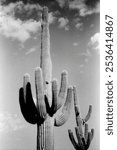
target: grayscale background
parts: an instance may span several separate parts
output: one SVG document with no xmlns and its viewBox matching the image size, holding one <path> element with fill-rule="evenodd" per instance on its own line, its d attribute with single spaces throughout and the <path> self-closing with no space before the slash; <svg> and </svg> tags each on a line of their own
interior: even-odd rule
<svg viewBox="0 0 117 150">
<path fill-rule="evenodd" d="M 0 3 L 0 150 L 36 150 L 36 125 L 31 125 L 25 121 L 21 113 L 19 105 L 19 89 L 22 85 L 23 81 L 23 75 L 28 72 L 31 76 L 31 81 L 34 98 L 35 96 L 34 73 L 35 68 L 39 66 L 40 58 L 40 14 L 41 10 L 44 5 L 48 6 L 49 10 L 50 35 L 51 49 L 51 54 L 53 65 L 53 77 L 57 78 L 60 84 L 60 76 L 63 69 L 67 70 L 69 75 L 69 85 L 76 85 L 79 99 L 82 116 L 85 116 L 88 110 L 88 105 L 93 104 L 93 110 L 92 115 L 88 123 L 90 129 L 95 128 L 95 135 L 90 147 L 89 150 L 99 150 L 99 142 L 100 138 L 99 131 L 100 118 L 99 109 L 99 78 L 100 72 L 99 63 L 100 55 L 99 46 L 100 24 L 100 4 L 98 0 L 49 0 L 27 0 L 27 4 L 22 1 L 14 0 L 1 0 Z M 67 123 L 61 127 L 57 128 L 54 128 L 55 132 L 55 150 L 75 150 L 68 136 L 68 129 L 72 129 L 75 137 L 74 127 L 76 126 L 75 120 L 74 107 L 72 109 L 70 117 Z"/>
</svg>

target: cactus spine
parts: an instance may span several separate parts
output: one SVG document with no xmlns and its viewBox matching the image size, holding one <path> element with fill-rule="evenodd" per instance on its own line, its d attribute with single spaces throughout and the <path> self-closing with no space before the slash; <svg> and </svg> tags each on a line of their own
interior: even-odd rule
<svg viewBox="0 0 117 150">
<path fill-rule="evenodd" d="M 31 91 L 30 76 L 27 74 L 24 75 L 23 83 L 23 87 L 20 88 L 19 93 L 19 100 L 21 111 L 26 121 L 32 124 L 37 124 L 37 150 L 54 150 L 54 135 L 53 128 L 54 126 L 58 126 L 58 127 L 64 124 L 68 119 L 70 112 L 71 107 L 71 103 L 73 96 L 73 91 L 72 87 L 67 87 L 68 80 L 68 76 L 66 71 L 61 72 L 61 83 L 59 93 L 58 90 L 58 83 L 56 79 L 52 79 L 52 64 L 50 54 L 50 37 L 49 33 L 48 12 L 48 8 L 44 6 L 42 14 L 41 36 L 41 52 L 40 63 L 40 67 L 37 67 L 35 71 L 35 78 L 36 98 L 36 106 L 33 100 L 32 92 Z M 60 109 L 61 107 L 60 114 L 56 113 L 58 109 Z M 65 102 L 63 106 L 63 104 L 64 100 Z"/>
<path fill-rule="evenodd" d="M 92 105 L 89 105 L 89 110 L 85 118 L 83 120 L 80 113 L 80 112 L 77 96 L 76 87 L 73 88 L 74 98 L 74 106 L 75 110 L 76 120 L 77 127 L 75 127 L 76 136 L 78 141 L 79 142 L 76 142 L 74 136 L 73 137 L 73 132 L 69 129 L 68 131 L 69 137 L 73 145 L 76 150 L 87 150 L 89 147 L 92 140 L 94 136 L 94 129 L 91 129 L 91 131 L 88 131 L 88 124 L 86 123 L 90 118 L 92 111 Z"/>
</svg>

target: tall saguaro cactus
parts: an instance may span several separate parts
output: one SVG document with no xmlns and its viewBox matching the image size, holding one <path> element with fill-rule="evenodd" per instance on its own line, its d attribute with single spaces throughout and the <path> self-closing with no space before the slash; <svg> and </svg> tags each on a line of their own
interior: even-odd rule
<svg viewBox="0 0 117 150">
<path fill-rule="evenodd" d="M 76 150 L 87 150 L 89 147 L 92 140 L 94 136 L 94 129 L 91 129 L 91 131 L 88 131 L 88 124 L 86 123 L 90 118 L 92 110 L 92 105 L 89 105 L 89 110 L 85 118 L 83 119 L 82 120 L 81 114 L 79 108 L 79 106 L 77 96 L 76 87 L 73 88 L 74 98 L 74 106 L 75 110 L 76 120 L 77 127 L 75 127 L 76 135 L 78 142 L 76 142 L 75 137 L 74 139 L 73 132 L 69 129 L 68 131 L 69 137 L 73 145 Z"/>
<path fill-rule="evenodd" d="M 41 36 L 41 50 L 40 63 L 40 67 L 37 67 L 35 71 L 35 78 L 36 98 L 36 104 L 34 103 L 32 93 L 31 91 L 30 76 L 27 74 L 24 75 L 23 83 L 23 87 L 20 88 L 19 93 L 19 99 L 21 111 L 26 121 L 32 124 L 37 124 L 37 150 L 54 150 L 54 135 L 53 128 L 54 126 L 58 126 L 58 127 L 64 124 L 68 119 L 70 113 L 72 97 L 73 97 L 73 91 L 72 87 L 67 87 L 68 77 L 67 72 L 65 71 L 64 70 L 61 74 L 61 83 L 59 93 L 58 90 L 58 83 L 56 79 L 52 79 L 52 64 L 50 54 L 50 39 L 49 30 L 48 15 L 48 11 L 47 7 L 44 7 L 43 10 L 42 15 Z M 56 113 L 58 109 L 60 109 L 60 113 Z M 63 106 L 64 99 L 65 101 L 64 105 Z"/>
</svg>

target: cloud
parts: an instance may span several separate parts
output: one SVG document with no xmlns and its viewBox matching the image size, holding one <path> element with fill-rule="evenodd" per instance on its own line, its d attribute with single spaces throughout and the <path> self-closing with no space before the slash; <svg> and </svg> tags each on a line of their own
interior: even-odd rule
<svg viewBox="0 0 117 150">
<path fill-rule="evenodd" d="M 73 46 L 77 47 L 75 46 L 78 46 L 78 43 L 76 42 L 74 42 L 73 45 Z"/>
<path fill-rule="evenodd" d="M 79 15 L 83 17 L 89 15 L 96 13 L 99 13 L 100 9 L 100 3 L 98 2 L 96 2 L 95 7 L 88 7 L 90 6 L 86 5 L 85 0 L 72 0 L 74 1 L 69 1 L 69 7 L 70 9 L 74 9 L 79 11 Z"/>
<path fill-rule="evenodd" d="M 81 17 L 80 19 L 78 15 L 77 14 L 73 20 L 74 23 L 76 28 L 79 30 L 82 30 L 83 22 L 81 22 Z"/>
<path fill-rule="evenodd" d="M 22 121 L 18 116 L 17 114 L 13 114 L 6 112 L 2 113 L 0 113 L 0 132 L 8 132 L 20 130 L 25 127 L 25 126 Z"/>
<path fill-rule="evenodd" d="M 67 1 L 68 0 L 56 0 L 61 8 L 64 7 Z"/>
<path fill-rule="evenodd" d="M 66 18 L 62 17 L 58 19 L 59 24 L 59 28 L 64 28 L 65 30 L 69 30 L 69 24 L 68 26 L 69 20 Z"/>
<path fill-rule="evenodd" d="M 18 3 L 10 3 L 9 5 L 5 6 L 0 6 L 0 33 L 8 38 L 16 39 L 20 41 L 20 42 L 24 42 L 30 38 L 32 34 L 35 34 L 40 28 L 41 23 L 40 22 L 39 20 L 35 20 L 35 17 L 34 19 L 30 17 L 34 9 L 41 9 L 36 7 L 38 6 L 28 4 L 24 7 L 20 7 L 25 5 L 21 2 L 16 2 Z M 25 14 L 25 18 L 24 16 L 24 12 L 29 12 Z M 27 18 L 29 17 L 30 19 L 25 19 L 27 14 Z M 22 11 L 22 15 L 21 13 Z"/>
<path fill-rule="evenodd" d="M 84 23 L 79 22 L 74 26 L 78 29 L 81 30 L 81 28 L 83 24 Z"/>
<path fill-rule="evenodd" d="M 90 39 L 90 40 L 88 44 L 88 45 L 92 47 L 92 49 L 96 50 L 98 53 L 100 49 L 100 33 L 95 33 Z"/>
<path fill-rule="evenodd" d="M 57 14 L 53 12 L 49 12 L 48 16 L 49 22 L 49 24 L 51 24 L 55 23 L 56 19 L 57 19 L 55 15 Z"/>
<path fill-rule="evenodd" d="M 36 51 L 36 48 L 34 47 L 32 48 L 31 48 L 24 54 L 28 55 Z"/>
<path fill-rule="evenodd" d="M 91 57 L 94 51 L 95 52 L 97 53 L 95 54 L 99 54 L 100 50 L 100 40 L 99 36 L 100 38 L 100 33 L 95 33 L 90 39 L 90 41 L 88 43 L 88 47 L 86 51 L 81 53 L 82 56 L 85 56 L 85 62 L 87 62 L 89 56 L 90 57 Z"/>
</svg>

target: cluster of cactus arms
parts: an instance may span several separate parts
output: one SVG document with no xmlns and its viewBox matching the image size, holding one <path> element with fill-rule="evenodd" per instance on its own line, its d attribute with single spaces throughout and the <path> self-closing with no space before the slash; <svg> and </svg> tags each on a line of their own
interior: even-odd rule
<svg viewBox="0 0 117 150">
<path fill-rule="evenodd" d="M 89 147 L 92 140 L 94 136 L 94 129 L 91 129 L 91 131 L 88 131 L 88 124 L 86 123 L 89 119 L 91 115 L 92 109 L 92 105 L 89 105 L 89 110 L 85 118 L 83 120 L 80 113 L 79 106 L 78 102 L 77 95 L 76 87 L 73 88 L 74 98 L 74 106 L 76 118 L 76 121 L 77 127 L 75 127 L 75 131 L 77 139 L 77 143 L 73 135 L 73 132 L 69 129 L 68 131 L 69 137 L 73 145 L 76 150 L 87 150 Z"/>
<path fill-rule="evenodd" d="M 36 99 L 36 105 L 34 101 L 31 90 L 30 76 L 29 74 L 25 74 L 23 80 L 23 87 L 20 88 L 19 93 L 19 100 L 21 111 L 26 121 L 32 124 L 37 124 L 37 150 L 54 150 L 54 136 L 53 127 L 56 126 L 61 126 L 68 120 L 70 113 L 72 100 L 73 98 L 73 89 L 70 85 L 68 88 L 68 75 L 66 71 L 61 72 L 61 80 L 60 89 L 58 92 L 58 84 L 57 79 L 52 79 L 52 65 L 50 53 L 50 37 L 49 33 L 48 12 L 48 8 L 44 6 L 42 14 L 41 35 L 41 52 L 40 63 L 40 67 L 37 67 L 35 71 L 35 79 Z M 57 113 L 58 110 L 61 111 Z"/>
</svg>

